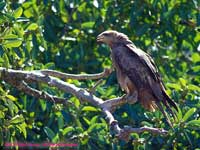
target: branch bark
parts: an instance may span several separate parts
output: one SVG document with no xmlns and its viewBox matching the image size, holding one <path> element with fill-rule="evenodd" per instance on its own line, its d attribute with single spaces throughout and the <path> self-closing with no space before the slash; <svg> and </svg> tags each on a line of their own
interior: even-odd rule
<svg viewBox="0 0 200 150">
<path fill-rule="evenodd" d="M 92 79 L 90 80 L 98 79 L 106 77 L 111 74 L 112 70 L 113 69 L 109 69 L 107 67 L 103 72 L 95 74 L 82 74 L 76 75 L 78 74 L 72 74 L 64 73 L 53 70 L 41 70 L 40 72 L 45 75 L 51 76 L 63 79 L 72 79 L 83 80 L 87 80 Z"/>
<path fill-rule="evenodd" d="M 69 93 L 73 95 L 83 102 L 87 102 L 97 107 L 101 108 L 107 119 L 110 126 L 116 133 L 119 139 L 126 140 L 126 142 L 129 138 L 129 135 L 133 132 L 140 133 L 145 131 L 157 134 L 166 134 L 167 132 L 166 130 L 154 128 L 147 127 L 135 128 L 125 126 L 124 128 L 120 128 L 117 121 L 112 114 L 111 111 L 114 111 L 115 108 L 130 101 L 126 95 L 121 97 L 108 100 L 105 101 L 97 97 L 93 94 L 82 88 L 80 88 L 72 84 L 65 82 L 57 78 L 72 79 L 78 79 L 82 80 L 91 79 L 97 79 L 105 77 L 112 72 L 108 69 L 104 70 L 104 72 L 97 74 L 93 74 L 75 75 L 62 73 L 57 71 L 47 70 L 25 71 L 9 69 L 4 68 L 0 67 L 0 79 L 12 85 L 19 90 L 34 97 L 43 99 L 51 101 L 57 103 L 68 104 L 68 100 L 51 95 L 44 91 L 40 91 L 29 86 L 28 83 L 33 83 L 33 82 L 46 84 L 50 86 L 56 87 L 61 90 L 65 92 Z M 138 100 L 136 95 L 134 103 Z"/>
</svg>

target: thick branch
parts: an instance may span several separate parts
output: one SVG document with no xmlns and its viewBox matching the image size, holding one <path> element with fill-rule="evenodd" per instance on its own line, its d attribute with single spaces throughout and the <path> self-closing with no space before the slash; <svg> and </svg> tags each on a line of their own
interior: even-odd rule
<svg viewBox="0 0 200 150">
<path fill-rule="evenodd" d="M 106 109 L 103 109 L 104 114 L 106 115 L 106 119 L 107 119 L 111 128 L 113 128 L 113 129 L 118 135 L 121 131 L 121 129 L 118 124 L 118 121 L 114 119 L 114 117 L 110 111 Z"/>
<path fill-rule="evenodd" d="M 123 105 L 127 103 L 132 104 L 136 103 L 138 98 L 137 99 L 137 94 L 133 95 L 135 94 L 131 95 L 131 97 L 127 96 L 129 95 L 124 95 L 124 96 L 111 99 L 104 101 L 104 102 L 101 107 L 104 108 L 106 108 L 112 111 L 114 111 L 117 106 L 119 106 Z"/>
</svg>

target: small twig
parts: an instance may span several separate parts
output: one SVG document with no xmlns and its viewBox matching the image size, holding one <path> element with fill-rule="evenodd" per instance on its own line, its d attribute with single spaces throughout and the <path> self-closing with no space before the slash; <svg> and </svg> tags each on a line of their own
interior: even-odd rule
<svg viewBox="0 0 200 150">
<path fill-rule="evenodd" d="M 101 79 L 97 81 L 94 86 L 89 89 L 89 92 L 92 94 L 94 94 L 95 91 L 99 84 L 100 85 L 103 81 L 103 79 Z"/>
</svg>

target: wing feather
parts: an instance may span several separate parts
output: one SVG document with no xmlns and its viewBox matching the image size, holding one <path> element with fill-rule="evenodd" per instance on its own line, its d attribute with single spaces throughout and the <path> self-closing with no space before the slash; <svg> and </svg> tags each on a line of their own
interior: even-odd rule
<svg viewBox="0 0 200 150">
<path fill-rule="evenodd" d="M 147 67 L 151 75 L 155 81 L 160 81 L 160 76 L 158 72 L 158 70 L 152 58 L 146 53 L 140 49 L 136 48 L 137 47 L 133 44 L 126 44 L 125 46 L 134 53 L 136 54 L 134 55 L 137 55 L 143 65 Z"/>
</svg>

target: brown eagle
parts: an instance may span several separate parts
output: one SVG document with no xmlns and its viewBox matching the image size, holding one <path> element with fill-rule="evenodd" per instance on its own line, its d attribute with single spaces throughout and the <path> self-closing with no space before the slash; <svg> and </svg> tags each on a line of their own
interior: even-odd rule
<svg viewBox="0 0 200 150">
<path fill-rule="evenodd" d="M 111 56 L 114 66 L 116 70 L 117 76 L 118 81 L 121 87 L 130 97 L 137 93 L 138 100 L 147 110 L 153 111 L 157 108 L 159 108 L 166 118 L 168 123 L 171 125 L 167 116 L 163 109 L 161 104 L 164 104 L 170 112 L 174 116 L 171 106 L 175 108 L 178 111 L 177 107 L 174 101 L 168 96 L 166 92 L 157 68 L 152 58 L 146 53 L 140 49 L 135 46 L 132 41 L 130 41 L 126 35 L 122 33 L 115 31 L 111 30 L 109 31 L 105 31 L 97 36 L 97 42 L 107 44 L 111 49 Z"/>
</svg>

